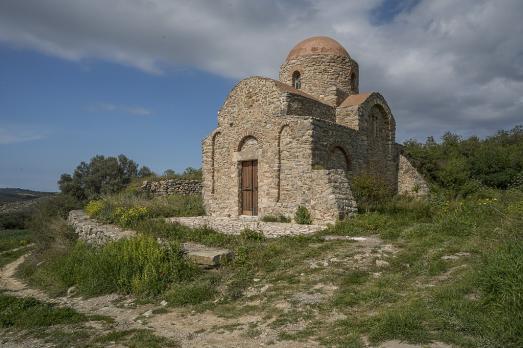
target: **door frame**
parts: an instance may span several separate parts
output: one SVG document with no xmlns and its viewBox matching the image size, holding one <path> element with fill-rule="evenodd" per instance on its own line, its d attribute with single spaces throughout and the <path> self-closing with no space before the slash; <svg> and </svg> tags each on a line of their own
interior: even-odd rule
<svg viewBox="0 0 523 348">
<path fill-rule="evenodd" d="M 258 167 L 258 162 L 257 158 L 252 160 L 240 161 L 239 164 L 239 215 L 258 216 L 258 182 L 259 184 L 258 175 L 259 170 Z M 244 164 L 246 164 L 249 163 L 250 172 L 250 176 L 251 182 L 249 186 L 251 188 L 250 192 L 251 192 L 250 196 L 251 202 L 250 201 L 251 210 L 244 210 L 244 169 Z"/>
</svg>

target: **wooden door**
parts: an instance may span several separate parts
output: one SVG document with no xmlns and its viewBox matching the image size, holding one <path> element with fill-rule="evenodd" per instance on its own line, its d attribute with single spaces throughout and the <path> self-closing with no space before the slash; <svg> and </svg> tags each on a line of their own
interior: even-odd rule
<svg viewBox="0 0 523 348">
<path fill-rule="evenodd" d="M 241 215 L 257 215 L 258 197 L 258 188 L 257 161 L 255 160 L 253 161 L 243 161 L 241 169 Z"/>
</svg>

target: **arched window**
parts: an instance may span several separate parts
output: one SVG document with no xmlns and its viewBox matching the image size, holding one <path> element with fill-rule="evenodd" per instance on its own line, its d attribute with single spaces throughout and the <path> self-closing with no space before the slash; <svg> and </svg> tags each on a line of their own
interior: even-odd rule
<svg viewBox="0 0 523 348">
<path fill-rule="evenodd" d="M 292 76 L 292 84 L 294 88 L 299 89 L 301 88 L 301 75 L 299 71 L 295 71 Z"/>
</svg>

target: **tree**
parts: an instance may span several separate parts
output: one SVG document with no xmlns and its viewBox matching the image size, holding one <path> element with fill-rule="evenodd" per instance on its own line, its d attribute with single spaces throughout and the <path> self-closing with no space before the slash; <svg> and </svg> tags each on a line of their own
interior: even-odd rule
<svg viewBox="0 0 523 348">
<path fill-rule="evenodd" d="M 77 166 L 72 175 L 68 174 L 62 174 L 58 182 L 59 187 L 62 193 L 70 195 L 81 201 L 96 198 L 101 195 L 115 193 L 123 189 L 129 184 L 131 180 L 139 175 L 138 165 L 132 160 L 123 155 L 116 157 L 106 157 L 98 155 L 90 159 L 90 163 L 82 162 Z M 141 172 L 151 171 L 147 167 L 142 167 Z"/>
<path fill-rule="evenodd" d="M 164 171 L 163 176 L 169 177 L 173 177 L 177 175 L 176 174 L 175 171 L 171 169 L 168 169 Z"/>
<path fill-rule="evenodd" d="M 499 131 L 494 135 L 484 139 L 474 136 L 464 139 L 455 134 L 448 132 L 443 135 L 440 143 L 435 142 L 433 138 L 429 137 L 424 145 L 412 139 L 404 142 L 404 152 L 411 162 L 425 177 L 438 186 L 450 190 L 454 194 L 466 194 L 471 191 L 471 187 L 479 187 L 484 186 L 502 189 L 517 186 L 523 170 L 523 126 L 516 126 L 510 131 Z"/>
<path fill-rule="evenodd" d="M 138 177 L 143 178 L 145 177 L 156 176 L 156 175 L 151 169 L 146 166 L 142 166 L 138 172 Z"/>
</svg>

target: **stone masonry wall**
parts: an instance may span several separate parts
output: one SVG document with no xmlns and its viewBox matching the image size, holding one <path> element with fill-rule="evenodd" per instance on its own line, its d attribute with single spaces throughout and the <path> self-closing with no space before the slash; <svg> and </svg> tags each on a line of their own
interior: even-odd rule
<svg viewBox="0 0 523 348">
<path fill-rule="evenodd" d="M 74 230 L 78 235 L 79 239 L 84 241 L 89 244 L 96 245 L 103 245 L 111 241 L 114 241 L 123 238 L 127 238 L 135 235 L 135 231 L 129 230 L 125 230 L 115 225 L 102 224 L 90 219 L 88 215 L 82 210 L 71 210 L 69 213 L 67 222 Z"/>
<path fill-rule="evenodd" d="M 202 182 L 197 180 L 169 179 L 157 181 L 144 181 L 141 187 L 141 190 L 150 193 L 155 196 L 159 196 L 176 194 L 181 195 L 194 195 L 201 194 L 202 190 Z"/>
<path fill-rule="evenodd" d="M 233 89 L 219 113 L 219 127 L 203 141 L 203 190 L 204 202 L 207 213 L 212 216 L 237 217 L 240 213 L 240 170 L 241 161 L 258 160 L 258 216 L 281 214 L 292 218 L 299 205 L 307 206 L 316 222 L 333 222 L 340 217 L 351 215 L 355 208 L 348 177 L 349 171 L 348 159 L 344 155 L 332 157 L 344 161 L 327 169 L 331 147 L 341 143 L 346 144 L 345 149 L 346 153 L 359 153 L 359 140 L 355 131 L 329 121 L 334 119 L 331 107 L 310 99 L 298 109 L 286 108 L 288 91 L 280 88 L 280 82 L 268 79 L 255 77 L 244 80 Z M 316 141 L 323 142 L 319 162 L 325 165 L 325 171 L 318 171 L 312 168 L 315 162 L 313 149 Z M 322 127 L 334 131 L 318 132 L 314 129 Z M 299 110 L 299 115 L 288 114 L 292 110 Z M 307 117 L 301 114 L 315 115 Z M 338 172 L 341 167 L 343 175 Z"/>
<path fill-rule="evenodd" d="M 342 107 L 337 109 L 337 122 L 344 126 L 358 131 L 359 144 L 358 149 L 353 153 L 357 156 L 355 163 L 355 176 L 358 173 L 365 173 L 380 177 L 390 186 L 393 192 L 397 192 L 398 176 L 397 178 L 399 155 L 395 142 L 395 133 L 396 127 L 394 118 L 386 101 L 379 93 L 372 93 L 360 104 L 348 107 Z"/>
<path fill-rule="evenodd" d="M 295 71 L 299 71 L 301 76 L 301 90 L 332 105 L 339 105 L 347 95 L 358 93 L 358 66 L 356 62 L 350 58 L 346 57 L 330 55 L 319 54 L 299 57 L 286 62 L 280 68 L 279 80 L 288 85 L 292 85 L 292 76 Z M 355 76 L 355 82 L 351 83 L 351 76 Z"/>
<path fill-rule="evenodd" d="M 427 183 L 421 175 L 412 165 L 404 155 L 400 154 L 399 157 L 398 184 L 398 193 L 400 194 L 413 196 L 417 197 L 428 196 L 429 190 Z"/>
<path fill-rule="evenodd" d="M 297 206 L 305 201 L 302 193 L 308 191 L 311 157 L 310 153 L 311 143 L 311 118 L 285 114 L 288 90 L 282 89 L 280 82 L 264 78 L 253 77 L 242 81 L 231 92 L 219 113 L 219 127 L 203 141 L 203 188 L 204 202 L 207 213 L 211 215 L 237 217 L 240 212 L 240 171 L 241 161 L 250 160 L 258 160 L 258 215 L 284 213 L 292 216 Z M 294 171 L 291 173 L 280 171 L 280 167 Z M 325 105 L 314 100 L 311 104 Z M 295 180 L 298 175 L 305 180 Z"/>
</svg>

